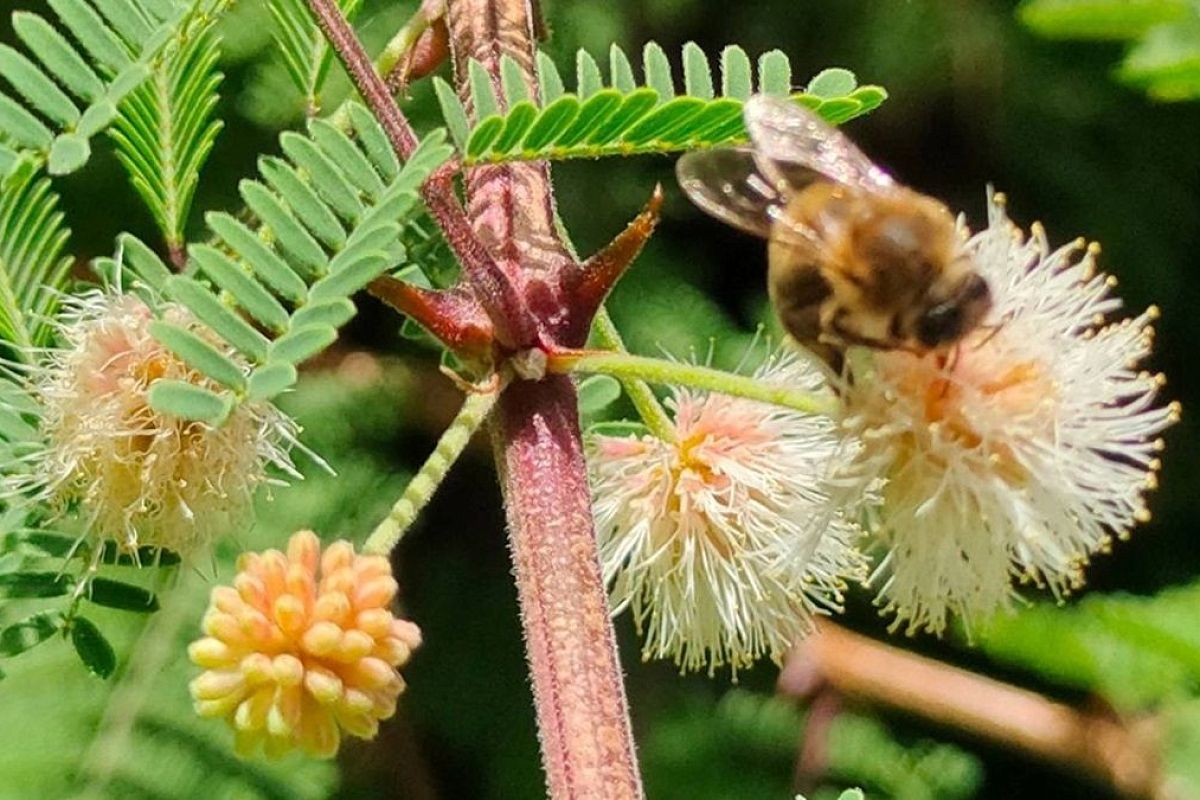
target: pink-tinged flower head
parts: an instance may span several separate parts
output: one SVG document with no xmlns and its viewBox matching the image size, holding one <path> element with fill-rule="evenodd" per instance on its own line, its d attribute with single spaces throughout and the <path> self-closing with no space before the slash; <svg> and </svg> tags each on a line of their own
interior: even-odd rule
<svg viewBox="0 0 1200 800">
<path fill-rule="evenodd" d="M 293 473 L 287 450 L 295 435 L 294 423 L 268 403 L 241 402 L 220 427 L 178 419 L 155 411 L 149 404 L 149 390 L 159 379 L 174 379 L 216 391 L 219 387 L 152 338 L 149 327 L 155 316 L 138 296 L 97 290 L 68 299 L 57 326 L 61 342 L 27 377 L 28 388 L 40 407 L 44 446 L 29 458 L 28 468 L 8 484 L 7 491 L 33 491 L 62 509 L 78 506 L 89 535 L 130 548 L 146 545 L 187 552 L 237 525 L 247 511 L 255 488 L 266 480 L 269 464 Z M 169 303 L 162 310 L 163 319 L 205 337 L 205 331 L 184 308 Z"/>
<path fill-rule="evenodd" d="M 206 670 L 189 685 L 198 715 L 224 718 L 234 729 L 237 752 L 247 756 L 261 749 L 272 758 L 296 749 L 327 759 L 336 753 L 343 733 L 369 739 L 377 733 L 379 722 L 392 716 L 405 683 L 397 671 L 421 643 L 420 631 L 413 623 L 396 618 L 389 609 L 398 588 L 386 556 L 356 555 L 350 542 L 338 541 L 322 552 L 315 533 L 304 531 L 291 536 L 286 554 L 276 550 L 243 554 L 232 586 L 214 587 L 202 627 L 206 636 L 188 647 L 191 660 Z"/>
<path fill-rule="evenodd" d="M 847 420 L 865 444 L 861 464 L 886 481 L 874 529 L 889 549 L 879 571 L 881 601 L 911 633 L 922 628 L 941 633 L 952 612 L 969 620 L 993 613 L 1011 602 L 1013 576 L 1064 593 L 1081 584 L 1086 560 L 1149 516 L 1142 495 L 1155 484 L 1161 432 L 1177 418 L 1179 407 L 1155 402 L 1162 378 L 1139 370 L 1138 364 L 1151 352 L 1153 308 L 1131 320 L 1109 321 L 1121 302 L 1110 293 L 1115 281 L 1094 269 L 1096 249 L 1077 242 L 1052 252 L 1039 225 L 1027 239 L 1005 216 L 1002 198 L 991 199 L 989 226 L 963 244 L 992 289 L 995 304 L 990 320 L 949 353 L 922 356 L 898 351 L 851 354 L 845 400 Z"/>
<path fill-rule="evenodd" d="M 766 654 L 777 659 L 812 626 L 813 613 L 839 607 L 847 577 L 862 577 L 862 560 L 851 544 L 860 532 L 842 505 L 862 499 L 838 481 L 840 472 L 856 456 L 857 444 L 841 435 L 832 420 L 750 400 L 679 390 L 668 403 L 674 413 L 672 442 L 649 436 L 635 438 L 593 437 L 590 456 L 595 516 L 603 567 L 616 612 L 630 607 L 637 627 L 645 633 L 645 658 L 673 658 L 682 670 L 714 669 L 729 663 L 735 672 Z M 772 358 L 757 374 L 758 379 L 830 396 L 818 370 L 792 354 Z"/>
</svg>

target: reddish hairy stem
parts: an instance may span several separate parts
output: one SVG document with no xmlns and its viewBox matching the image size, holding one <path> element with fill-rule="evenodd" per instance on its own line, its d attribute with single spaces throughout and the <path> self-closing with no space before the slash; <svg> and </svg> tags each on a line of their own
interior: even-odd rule
<svg viewBox="0 0 1200 800">
<path fill-rule="evenodd" d="M 494 445 L 504 495 L 545 770 L 551 799 L 636 800 L 643 797 L 614 635 L 597 551 L 574 385 L 568 376 L 554 375 L 539 381 L 516 380 L 503 391 L 494 422 Z M 450 174 L 440 170 L 424 186 L 425 198 L 462 263 L 471 288 L 492 321 L 499 342 L 511 348 L 580 346 L 596 306 L 619 271 L 616 255 L 636 253 L 635 235 L 599 262 L 596 275 L 587 279 L 562 243 L 554 226 L 554 200 L 545 163 L 478 167 L 466 173 L 469 224 L 455 198 Z M 506 53 L 526 68 L 528 83 L 534 52 L 529 0 L 451 0 L 448 9 L 452 51 L 460 80 L 468 57 L 480 59 L 498 84 L 499 57 Z M 402 159 L 415 147 L 416 139 L 333 0 L 308 0 L 323 30 Z M 374 293 L 424 316 L 431 326 L 454 323 L 446 334 L 474 338 L 470 309 L 450 309 L 458 321 L 439 320 L 456 296 L 413 293 L 381 280 L 372 286 Z"/>
<path fill-rule="evenodd" d="M 453 184 L 447 175 L 437 174 L 422 187 L 422 195 L 432 214 L 443 230 L 468 279 L 495 325 L 498 339 L 511 348 L 527 347 L 535 343 L 537 327 L 528 310 L 524 299 L 472 231 L 462 208 L 453 194 Z M 384 129 L 394 150 L 402 160 L 407 160 L 418 145 L 417 137 L 344 16 L 333 0 L 307 0 L 315 18 L 364 100 Z"/>
<path fill-rule="evenodd" d="M 550 376 L 540 381 L 515 381 L 503 392 L 495 418 L 494 441 L 504 496 L 544 764 L 550 798 L 636 799 L 643 796 L 614 636 L 593 527 L 590 496 L 577 413 L 577 394 L 568 376 Z M 571 289 L 577 283 L 580 267 L 562 245 L 554 226 L 554 199 L 545 163 L 481 167 L 466 174 L 471 225 L 526 297 L 548 345 L 572 345 L 596 309 L 582 310 Z M 499 59 L 506 54 L 525 67 L 528 81 L 534 53 L 531 9 L 526 0 L 452 0 L 448 6 L 452 52 L 460 81 L 468 58 L 479 59 L 498 83 Z"/>
<path fill-rule="evenodd" d="M 559 237 L 555 225 L 555 201 L 550 187 L 549 166 L 544 161 L 480 166 L 464 170 L 468 209 L 473 230 L 509 277 L 518 286 L 540 326 L 539 345 L 582 345 L 591 313 L 583 320 L 572 302 L 569 284 L 576 279 L 580 268 Z M 500 60 L 506 54 L 522 67 L 530 96 L 536 98 L 539 90 L 532 76 L 534 57 L 531 10 L 526 0 L 456 0 L 447 6 L 454 69 L 461 99 L 473 114 L 472 99 L 467 80 L 469 59 L 477 60 L 490 72 L 494 92 L 503 106 L 505 97 L 500 78 Z"/>
<path fill-rule="evenodd" d="M 515 382 L 501 396 L 494 440 L 507 504 L 507 514 L 539 731 L 550 797 L 620 800 L 643 797 L 615 643 L 596 547 L 578 422 L 576 393 L 568 377 L 554 376 L 539 382 Z"/>
</svg>

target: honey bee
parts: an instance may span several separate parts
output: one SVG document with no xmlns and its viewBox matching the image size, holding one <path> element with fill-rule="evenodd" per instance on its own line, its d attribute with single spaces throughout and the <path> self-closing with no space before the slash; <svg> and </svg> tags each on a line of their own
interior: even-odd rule
<svg viewBox="0 0 1200 800">
<path fill-rule="evenodd" d="M 953 215 L 942 202 L 898 184 L 843 135 L 811 111 L 789 100 L 758 95 L 746 101 L 744 112 L 750 147 L 690 152 L 677 162 L 677 176 L 686 194 L 703 210 L 728 224 L 768 240 L 769 294 L 784 330 L 834 364 L 849 344 L 922 353 L 948 350 L 981 323 L 993 305 L 989 287 L 961 246 Z"/>
</svg>

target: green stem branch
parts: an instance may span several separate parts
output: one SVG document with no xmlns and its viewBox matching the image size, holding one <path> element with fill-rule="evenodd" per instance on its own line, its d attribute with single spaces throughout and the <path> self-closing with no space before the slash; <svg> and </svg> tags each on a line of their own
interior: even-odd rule
<svg viewBox="0 0 1200 800">
<path fill-rule="evenodd" d="M 642 420 L 653 435 L 664 441 L 673 441 L 675 437 L 672 422 L 646 381 L 639 378 L 621 378 L 621 383 Z M 592 330 L 594 338 L 602 347 L 620 354 L 626 353 L 624 342 L 605 306 L 601 305 L 593 321 Z"/>
<path fill-rule="evenodd" d="M 375 554 L 390 554 L 431 498 L 451 467 L 462 453 L 476 430 L 482 425 L 496 401 L 498 393 L 469 394 L 455 418 L 441 436 L 433 452 L 410 482 L 387 516 L 376 528 L 364 544 L 363 552 Z"/>
<path fill-rule="evenodd" d="M 555 354 L 549 359 L 550 372 L 577 372 L 609 375 L 623 381 L 638 380 L 653 383 L 685 386 L 773 404 L 812 414 L 833 415 L 838 407 L 833 398 L 769 383 L 753 378 L 698 365 L 615 352 L 578 351 Z"/>
</svg>

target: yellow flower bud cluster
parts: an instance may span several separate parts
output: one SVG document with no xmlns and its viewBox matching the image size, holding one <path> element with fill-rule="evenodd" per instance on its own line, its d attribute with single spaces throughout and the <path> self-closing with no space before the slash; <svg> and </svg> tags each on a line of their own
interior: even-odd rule
<svg viewBox="0 0 1200 800">
<path fill-rule="evenodd" d="M 396 618 L 388 608 L 398 589 L 386 556 L 356 555 L 352 544 L 339 540 L 323 552 L 316 534 L 306 530 L 291 536 L 286 554 L 276 550 L 242 554 L 233 586 L 214 587 L 203 623 L 204 636 L 188 648 L 192 661 L 206 670 L 189 685 L 200 716 L 225 718 L 235 731 L 236 750 L 245 756 L 261 750 L 275 758 L 295 748 L 326 759 L 336 753 L 343 733 L 372 739 L 381 721 L 392 716 L 405 683 L 397 671 L 420 643 L 420 631 L 413 623 Z"/>
</svg>

